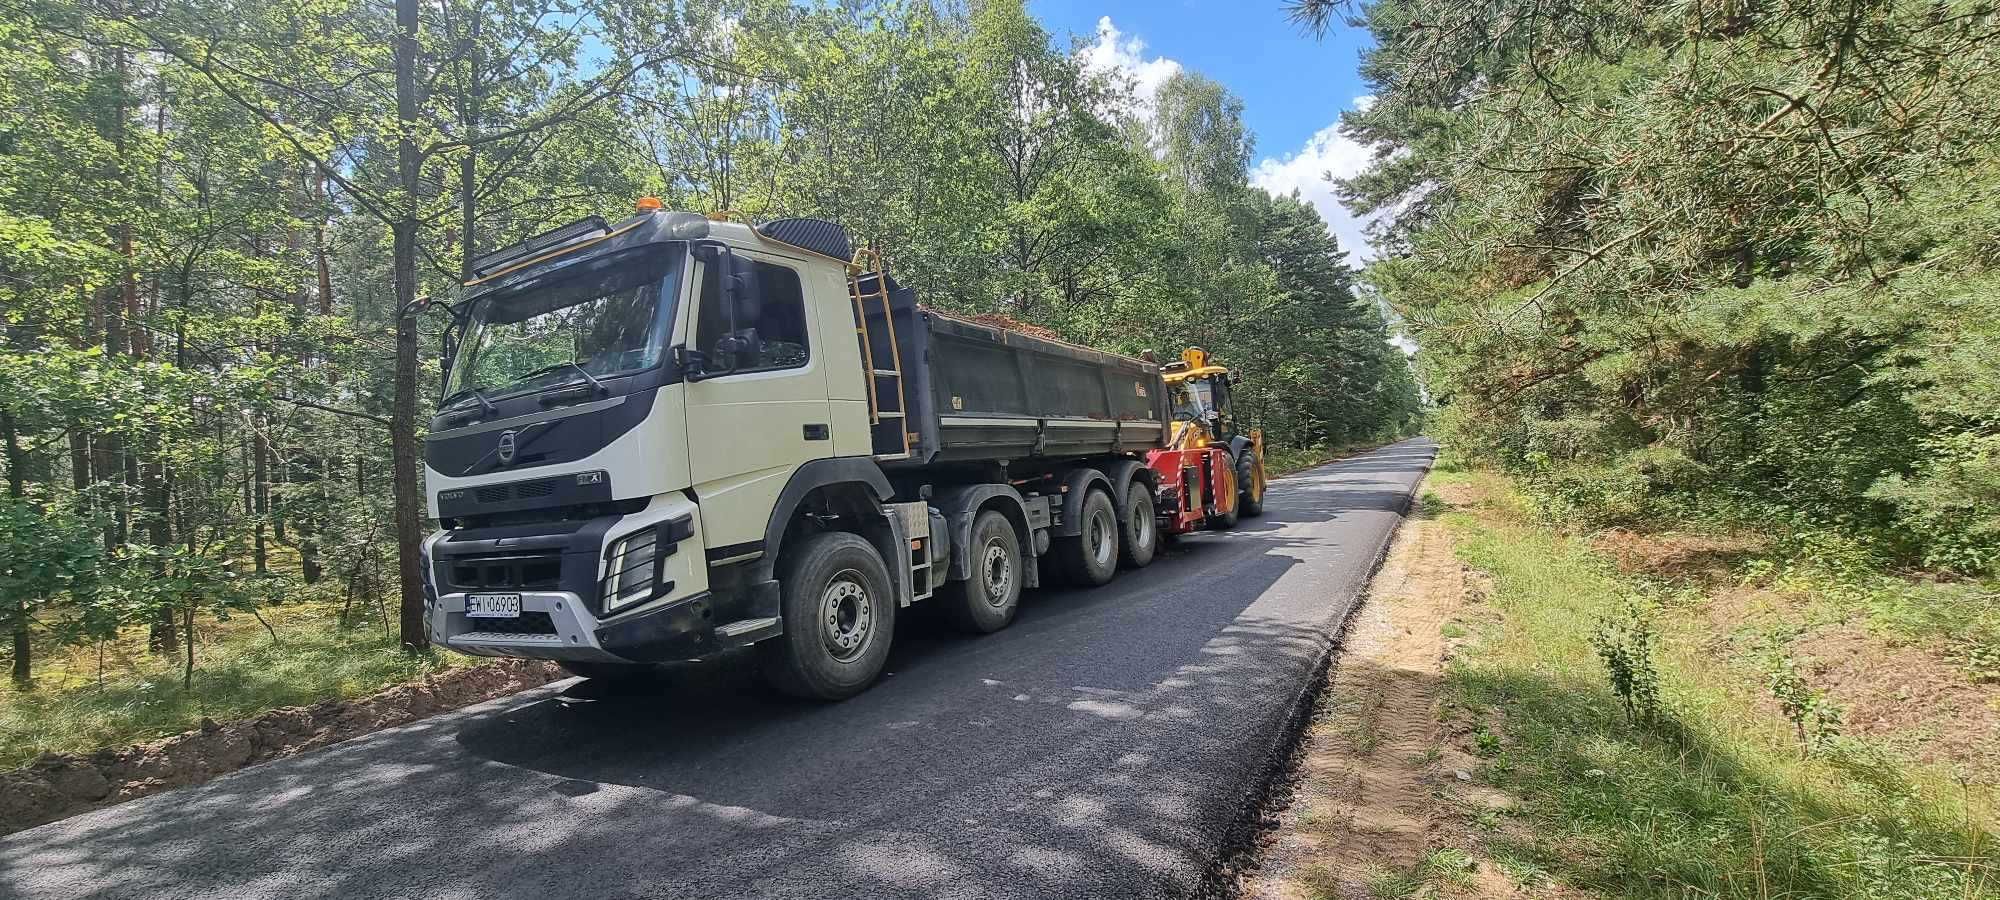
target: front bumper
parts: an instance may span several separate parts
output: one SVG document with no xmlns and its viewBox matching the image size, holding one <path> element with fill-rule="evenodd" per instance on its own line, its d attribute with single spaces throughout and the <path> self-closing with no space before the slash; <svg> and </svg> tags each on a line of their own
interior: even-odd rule
<svg viewBox="0 0 2000 900">
<path fill-rule="evenodd" d="M 575 594 L 564 592 L 521 592 L 522 616 L 515 619 L 480 619 L 465 615 L 467 592 L 442 595 L 430 613 L 432 639 L 445 647 L 472 655 L 591 662 L 659 662 L 697 658 L 723 650 L 737 643 L 717 634 L 714 598 L 707 591 L 599 624 Z"/>
<path fill-rule="evenodd" d="M 775 617 L 775 591 L 711 591 L 698 509 L 685 496 L 670 494 L 654 498 L 643 511 L 586 521 L 440 532 L 424 544 L 428 630 L 435 644 L 473 655 L 593 662 L 656 662 L 700 657 L 742 643 L 743 629 L 730 627 L 751 607 L 770 606 Z M 629 555 L 624 548 L 650 532 L 655 555 L 645 570 L 641 589 L 652 595 L 605 615 L 602 611 Z M 520 595 L 520 615 L 502 619 L 470 617 L 465 613 L 469 596 L 498 593 Z M 768 605 L 743 602 L 770 593 Z"/>
</svg>

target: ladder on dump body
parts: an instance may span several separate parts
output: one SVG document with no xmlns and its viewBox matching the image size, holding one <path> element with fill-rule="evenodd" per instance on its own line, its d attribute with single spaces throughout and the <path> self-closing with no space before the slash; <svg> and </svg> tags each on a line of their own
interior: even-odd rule
<svg viewBox="0 0 2000 900">
<path fill-rule="evenodd" d="M 879 251 L 871 248 L 858 249 L 848 267 L 850 294 L 853 301 L 859 340 L 863 354 L 863 363 L 869 374 L 867 378 L 872 447 L 874 440 L 874 428 L 886 419 L 898 421 L 896 430 L 900 438 L 900 452 L 875 453 L 878 460 L 909 459 L 912 441 L 907 419 L 907 394 L 898 340 L 894 327 L 886 267 Z M 888 369 L 878 366 L 868 325 L 866 305 L 870 301 L 880 301 L 890 358 Z M 883 410 L 877 381 L 884 378 L 894 379 L 897 404 L 894 410 Z M 875 289 L 867 294 L 862 292 L 862 278 L 871 271 L 876 275 Z"/>
</svg>

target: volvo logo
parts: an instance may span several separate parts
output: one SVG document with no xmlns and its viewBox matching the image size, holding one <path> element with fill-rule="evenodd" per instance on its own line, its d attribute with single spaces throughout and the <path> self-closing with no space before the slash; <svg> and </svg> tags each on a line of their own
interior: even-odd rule
<svg viewBox="0 0 2000 900">
<path fill-rule="evenodd" d="M 504 465 L 511 464 L 516 453 L 516 440 L 517 432 L 513 430 L 507 430 L 500 434 L 496 451 L 500 463 Z"/>
</svg>

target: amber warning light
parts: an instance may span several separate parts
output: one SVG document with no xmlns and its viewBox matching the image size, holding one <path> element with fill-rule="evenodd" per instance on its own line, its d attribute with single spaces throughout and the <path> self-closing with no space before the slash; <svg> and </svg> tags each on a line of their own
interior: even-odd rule
<svg viewBox="0 0 2000 900">
<path fill-rule="evenodd" d="M 636 210 L 640 212 L 656 212 L 663 209 L 662 201 L 656 197 L 649 196 L 639 198 L 635 204 Z"/>
</svg>

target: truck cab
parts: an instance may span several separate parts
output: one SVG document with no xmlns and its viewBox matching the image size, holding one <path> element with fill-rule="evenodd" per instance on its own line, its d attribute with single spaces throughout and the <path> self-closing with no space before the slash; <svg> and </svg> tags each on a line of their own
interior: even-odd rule
<svg viewBox="0 0 2000 900">
<path fill-rule="evenodd" d="M 749 600 L 757 590 L 732 589 L 726 604 L 709 577 L 711 564 L 755 558 L 764 548 L 769 510 L 800 468 L 819 460 L 872 458 L 870 422 L 843 261 L 763 236 L 743 224 L 650 209 L 616 226 L 589 219 L 482 259 L 455 307 L 445 391 L 425 441 L 429 512 L 444 526 L 426 544 L 432 639 L 459 652 L 608 663 L 690 657 L 756 633 L 774 611 Z"/>
</svg>

